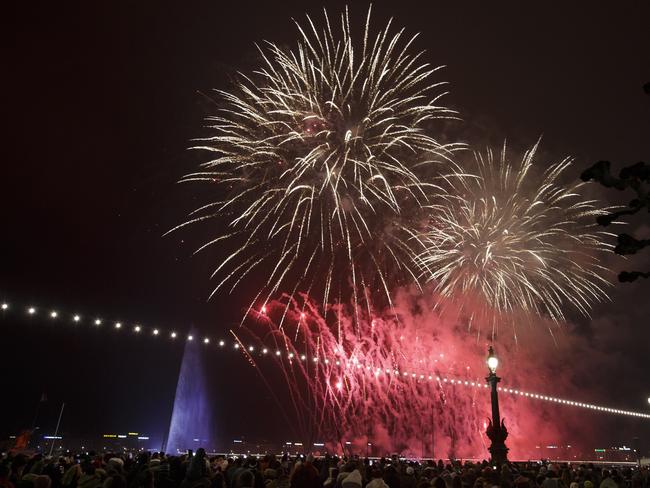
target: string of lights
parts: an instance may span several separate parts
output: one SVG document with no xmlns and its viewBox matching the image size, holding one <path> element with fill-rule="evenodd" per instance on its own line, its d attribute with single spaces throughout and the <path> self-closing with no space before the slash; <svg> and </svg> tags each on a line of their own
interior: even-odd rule
<svg viewBox="0 0 650 488">
<path fill-rule="evenodd" d="M 340 356 L 331 357 L 313 356 L 274 349 L 266 346 L 244 345 L 236 340 L 217 339 L 214 343 L 217 349 L 227 349 L 239 352 L 243 347 L 245 354 L 252 355 L 274 357 L 279 360 L 311 362 L 351 369 L 362 370 L 378 378 L 383 377 L 399 378 L 405 381 L 421 381 L 434 382 L 440 387 L 446 386 L 476 388 L 489 388 L 488 384 L 481 380 L 473 380 L 441 376 L 438 374 L 408 371 L 400 369 L 384 369 L 362 364 L 357 358 Z M 118 321 L 107 321 L 97 316 L 85 317 L 77 313 L 63 314 L 56 309 L 43 311 L 33 305 L 22 307 L 14 307 L 4 301 L 0 307 L 3 316 L 14 311 L 21 314 L 21 309 L 28 317 L 45 316 L 52 320 L 64 320 L 66 316 L 72 324 L 86 324 L 96 327 L 109 326 L 116 330 L 129 329 L 135 334 L 149 335 L 153 337 L 166 336 L 172 340 L 200 341 L 207 346 L 213 343 L 210 336 L 195 336 L 189 333 L 183 338 L 174 330 L 165 330 L 136 323 L 129 323 Z M 598 412 L 650 419 L 650 414 L 642 412 L 614 408 L 517 389 L 499 386 L 498 390 L 503 393 L 517 397 L 549 402 L 561 405 L 581 408 Z M 342 386 L 339 381 L 335 386 L 340 390 Z"/>
</svg>

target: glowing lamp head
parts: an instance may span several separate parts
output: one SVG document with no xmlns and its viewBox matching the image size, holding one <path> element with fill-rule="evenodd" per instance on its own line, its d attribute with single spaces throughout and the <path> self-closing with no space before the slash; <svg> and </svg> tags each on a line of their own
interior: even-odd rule
<svg viewBox="0 0 650 488">
<path fill-rule="evenodd" d="M 50 317 L 53 318 L 57 318 L 58 314 L 56 311 L 52 311 L 50 314 Z"/>
<path fill-rule="evenodd" d="M 188 341 L 192 341 L 193 340 L 193 336 L 192 335 L 188 335 L 187 338 Z"/>
<path fill-rule="evenodd" d="M 102 322 L 101 319 L 95 319 L 94 324 L 98 326 L 101 325 Z"/>
<path fill-rule="evenodd" d="M 137 324 L 134 328 L 134 332 L 136 332 L 137 333 L 141 331 L 141 327 L 138 325 Z"/>
<path fill-rule="evenodd" d="M 81 318 L 80 317 L 79 315 L 74 315 L 73 317 L 73 321 L 75 322 L 79 322 Z"/>
<path fill-rule="evenodd" d="M 118 329 L 120 329 L 122 325 L 121 324 L 120 322 L 116 322 L 115 324 L 115 328 Z"/>
<path fill-rule="evenodd" d="M 36 313 L 36 309 L 33 307 L 29 307 L 28 310 L 28 314 L 32 315 Z"/>
<path fill-rule="evenodd" d="M 154 329 L 152 332 L 153 335 L 157 335 L 159 334 L 159 330 L 158 329 Z"/>
<path fill-rule="evenodd" d="M 260 312 L 261 314 L 265 314 L 267 313 L 267 309 L 266 305 L 263 305 L 261 308 Z"/>
<path fill-rule="evenodd" d="M 204 338 L 203 342 L 205 343 L 203 344 L 208 344 L 210 342 L 209 338 L 205 337 L 207 338 Z"/>
<path fill-rule="evenodd" d="M 492 346 L 490 346 L 488 352 L 487 364 L 489 369 L 492 374 L 496 373 L 496 370 L 498 366 L 499 361 L 495 354 L 494 353 Z"/>
<path fill-rule="evenodd" d="M 648 404 L 650 404 L 650 397 L 648 397 Z"/>
<path fill-rule="evenodd" d="M 176 332 L 171 332 L 170 336 L 172 339 L 176 338 L 177 335 Z"/>
<path fill-rule="evenodd" d="M 9 307 L 10 306 L 6 303 L 2 303 L 1 307 L 3 311 L 4 310 L 7 310 Z"/>
</svg>

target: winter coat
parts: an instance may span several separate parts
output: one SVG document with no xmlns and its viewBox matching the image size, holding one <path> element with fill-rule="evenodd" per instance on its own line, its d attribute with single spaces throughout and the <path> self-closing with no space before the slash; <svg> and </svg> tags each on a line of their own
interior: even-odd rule
<svg viewBox="0 0 650 488">
<path fill-rule="evenodd" d="M 416 488 L 416 480 L 414 475 L 403 474 L 400 478 L 400 488 Z"/>
<path fill-rule="evenodd" d="M 80 477 L 77 483 L 77 488 L 101 488 L 103 484 L 103 480 L 95 474 L 91 475 L 83 473 Z"/>
</svg>

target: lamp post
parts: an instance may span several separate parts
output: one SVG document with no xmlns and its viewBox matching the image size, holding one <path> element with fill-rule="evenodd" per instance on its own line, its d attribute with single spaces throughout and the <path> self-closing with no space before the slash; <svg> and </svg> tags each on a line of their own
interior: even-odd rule
<svg viewBox="0 0 650 488">
<path fill-rule="evenodd" d="M 491 441 L 491 445 L 489 449 L 491 456 L 491 462 L 497 464 L 501 464 L 507 461 L 507 455 L 508 449 L 505 444 L 508 433 L 503 420 L 500 419 L 497 384 L 501 379 L 495 374 L 499 362 L 491 345 L 490 346 L 488 352 L 487 364 L 489 371 L 486 381 L 490 384 L 491 390 L 491 398 L 492 418 L 490 419 L 486 430 L 486 434 Z"/>
</svg>

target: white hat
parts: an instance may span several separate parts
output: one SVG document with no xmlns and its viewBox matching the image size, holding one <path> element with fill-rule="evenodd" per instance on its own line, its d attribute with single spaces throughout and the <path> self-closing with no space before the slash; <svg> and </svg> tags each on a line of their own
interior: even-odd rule
<svg viewBox="0 0 650 488">
<path fill-rule="evenodd" d="M 355 469 L 343 479 L 342 484 L 343 488 L 351 488 L 351 486 L 355 486 L 362 487 L 362 478 L 360 473 L 358 469 Z"/>
</svg>

